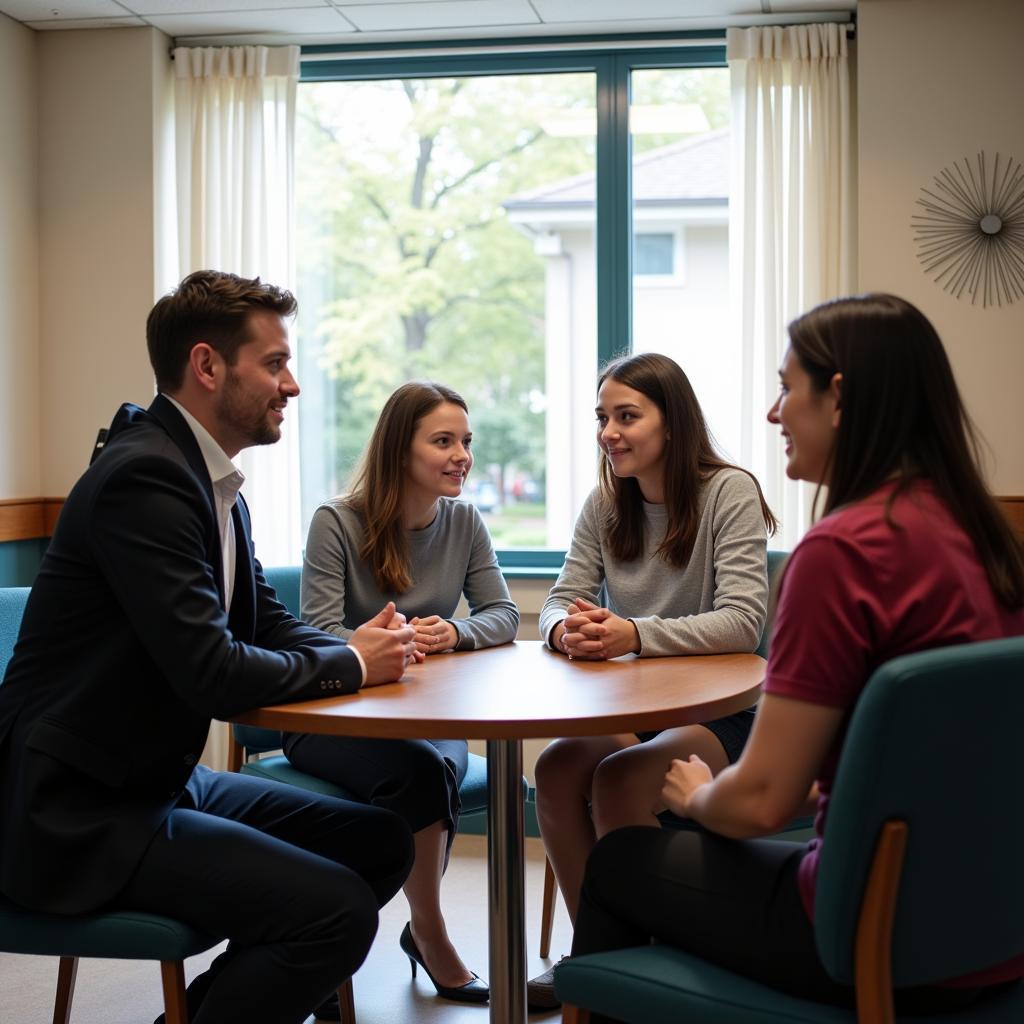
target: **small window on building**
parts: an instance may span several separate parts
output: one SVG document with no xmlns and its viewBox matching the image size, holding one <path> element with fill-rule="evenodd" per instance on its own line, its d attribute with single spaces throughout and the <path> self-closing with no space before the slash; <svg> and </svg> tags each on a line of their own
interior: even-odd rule
<svg viewBox="0 0 1024 1024">
<path fill-rule="evenodd" d="M 674 272 L 675 239 L 672 233 L 638 233 L 635 237 L 635 256 L 634 273 L 638 276 L 671 276 Z"/>
</svg>

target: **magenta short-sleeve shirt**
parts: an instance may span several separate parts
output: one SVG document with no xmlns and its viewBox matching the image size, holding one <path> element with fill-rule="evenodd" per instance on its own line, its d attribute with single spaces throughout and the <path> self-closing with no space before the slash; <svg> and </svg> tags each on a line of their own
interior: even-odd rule
<svg viewBox="0 0 1024 1024">
<path fill-rule="evenodd" d="M 894 657 L 936 647 L 1024 634 L 1024 611 L 1009 612 L 996 600 L 973 544 L 928 483 L 918 483 L 896 499 L 887 518 L 885 505 L 894 485 L 886 485 L 868 499 L 836 511 L 817 523 L 795 548 L 787 564 L 779 596 L 764 692 L 851 711 L 874 668 Z M 819 852 L 825 837 L 828 805 L 846 729 L 845 724 L 817 773 L 820 795 L 815 822 L 816 835 L 800 865 L 799 884 L 804 905 L 812 919 Z"/>
</svg>

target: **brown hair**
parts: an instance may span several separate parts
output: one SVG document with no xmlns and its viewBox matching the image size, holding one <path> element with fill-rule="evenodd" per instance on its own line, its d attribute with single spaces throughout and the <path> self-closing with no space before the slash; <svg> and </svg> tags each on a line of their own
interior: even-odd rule
<svg viewBox="0 0 1024 1024">
<path fill-rule="evenodd" d="M 158 390 L 171 393 L 181 387 L 190 352 L 197 343 L 205 342 L 221 355 L 228 365 L 234 365 L 239 348 L 250 339 L 248 317 L 253 313 L 270 312 L 283 317 L 291 317 L 297 310 L 296 300 L 289 291 L 261 282 L 259 278 L 248 279 L 233 274 L 203 269 L 187 276 L 176 289 L 160 299 L 149 313 L 146 326 L 147 347 Z"/>
<path fill-rule="evenodd" d="M 827 390 L 835 374 L 842 374 L 840 389 L 841 416 L 825 474 L 828 490 L 823 514 L 867 497 L 892 478 L 899 480 L 887 500 L 887 517 L 896 498 L 917 480 L 928 479 L 973 543 L 998 601 L 1010 610 L 1024 606 L 1024 548 L 986 488 L 980 472 L 979 438 L 962 402 L 946 352 L 932 324 L 915 306 L 893 295 L 877 293 L 825 302 L 789 324 L 791 348 L 817 391 Z"/>
<path fill-rule="evenodd" d="M 672 566 L 683 567 L 689 560 L 700 524 L 700 485 L 722 469 L 740 469 L 754 480 L 767 530 L 773 534 L 778 525 L 753 474 L 724 460 L 716 449 L 702 411 L 686 374 L 676 362 L 661 353 L 648 353 L 622 357 L 606 365 L 599 376 L 598 387 L 610 378 L 641 393 L 656 404 L 660 411 L 673 446 L 670 457 L 665 460 L 664 495 L 669 524 L 657 553 Z M 609 546 L 616 559 L 630 562 L 641 556 L 644 549 L 644 531 L 643 498 L 636 478 L 617 478 L 603 449 L 599 456 L 599 489 L 611 511 L 607 531 Z"/>
<path fill-rule="evenodd" d="M 365 540 L 359 555 L 369 566 L 381 590 L 386 593 L 400 594 L 412 587 L 406 534 L 402 524 L 403 499 L 406 476 L 405 461 L 420 421 L 442 403 L 451 403 L 469 412 L 464 399 L 451 388 L 432 382 L 410 382 L 399 387 L 386 402 L 355 474 L 346 502 L 364 521 Z"/>
</svg>

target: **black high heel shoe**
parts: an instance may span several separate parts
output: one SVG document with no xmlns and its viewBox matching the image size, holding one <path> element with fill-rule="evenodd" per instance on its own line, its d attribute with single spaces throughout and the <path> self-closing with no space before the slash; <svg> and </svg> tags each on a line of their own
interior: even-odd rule
<svg viewBox="0 0 1024 1024">
<path fill-rule="evenodd" d="M 417 964 L 421 965 L 434 986 L 438 996 L 454 1001 L 469 1003 L 484 1004 L 489 1000 L 489 987 L 474 973 L 470 981 L 460 987 L 449 987 L 439 984 L 428 968 L 411 934 L 411 924 L 407 923 L 400 936 L 400 946 L 409 958 L 413 979 L 416 975 Z"/>
</svg>

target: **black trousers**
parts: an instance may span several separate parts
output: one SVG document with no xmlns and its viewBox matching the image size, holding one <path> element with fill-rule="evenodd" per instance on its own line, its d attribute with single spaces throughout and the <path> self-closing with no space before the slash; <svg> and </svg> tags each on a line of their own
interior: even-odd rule
<svg viewBox="0 0 1024 1024">
<path fill-rule="evenodd" d="M 377 910 L 399 890 L 412 862 L 410 830 L 398 817 L 386 811 L 310 793 L 294 787 L 198 767 L 181 801 L 155 836 L 137 870 L 111 907 L 164 914 L 231 941 L 226 951 L 188 989 L 192 1024 L 251 1024 L 255 1021 L 298 1024 L 363 962 L 377 930 Z"/>
<path fill-rule="evenodd" d="M 798 891 L 797 870 L 805 849 L 804 844 L 771 840 L 730 840 L 702 830 L 664 831 L 652 828 L 634 827 L 612 832 L 597 843 L 588 861 L 571 953 L 575 955 L 638 946 L 653 940 L 668 944 L 771 987 L 802 998 L 853 1007 L 854 990 L 833 980 L 826 972 L 817 954 L 813 926 L 804 909 Z M 895 999 L 899 1013 L 924 1014 L 971 1005 L 986 991 L 928 987 L 898 990 Z"/>
<path fill-rule="evenodd" d="M 438 821 L 447 822 L 449 851 L 454 836 L 461 807 L 459 787 L 468 769 L 468 743 L 464 740 L 417 740 L 344 737 L 310 734 L 285 734 L 284 752 L 294 767 L 343 787 L 358 799 L 399 814 L 414 833 Z"/>
</svg>

